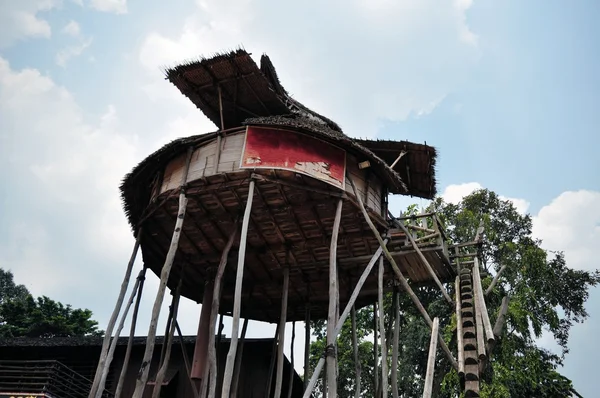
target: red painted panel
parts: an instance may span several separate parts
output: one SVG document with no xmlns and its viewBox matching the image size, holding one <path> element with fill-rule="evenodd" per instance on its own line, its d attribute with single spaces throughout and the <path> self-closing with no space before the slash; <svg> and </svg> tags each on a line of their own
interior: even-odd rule
<svg viewBox="0 0 600 398">
<path fill-rule="evenodd" d="M 345 151 L 321 140 L 291 131 L 272 128 L 254 127 L 248 127 L 241 164 L 241 168 L 265 168 L 289 170 L 305 174 L 328 183 L 343 190 L 345 182 Z"/>
</svg>

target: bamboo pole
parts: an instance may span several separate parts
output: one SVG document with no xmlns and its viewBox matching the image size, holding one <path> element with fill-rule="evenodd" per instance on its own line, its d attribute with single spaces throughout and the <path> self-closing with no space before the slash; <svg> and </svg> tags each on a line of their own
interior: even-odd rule
<svg viewBox="0 0 600 398">
<path fill-rule="evenodd" d="M 294 354 L 295 331 L 295 322 L 296 321 L 292 322 L 292 333 L 290 345 L 290 367 L 289 380 L 288 387 L 287 398 L 292 398 L 293 389 L 294 375 L 294 359 L 295 361 Z"/>
<path fill-rule="evenodd" d="M 398 389 L 398 368 L 399 346 L 400 313 L 400 307 L 398 290 L 394 289 L 392 298 L 394 305 L 394 326 L 392 346 L 391 377 L 391 382 L 392 394 L 393 398 L 399 398 Z"/>
<path fill-rule="evenodd" d="M 423 398 L 431 398 L 432 394 L 433 381 L 435 370 L 435 364 L 437 345 L 437 340 L 436 335 L 438 334 L 439 320 L 437 317 L 434 317 L 431 338 L 430 343 L 428 359 L 424 389 Z"/>
<path fill-rule="evenodd" d="M 327 353 L 326 357 L 327 371 L 327 390 L 329 395 L 333 398 L 337 397 L 337 350 L 336 348 L 337 334 L 335 334 L 335 327 L 338 320 L 336 316 L 337 308 L 338 282 L 337 284 L 337 249 L 339 230 L 342 212 L 343 200 L 339 199 L 337 204 L 330 245 L 329 290 L 329 304 L 327 326 Z"/>
<path fill-rule="evenodd" d="M 105 366 L 103 370 L 96 394 L 96 398 L 101 398 L 104 392 L 106 381 L 108 374 L 114 355 L 120 334 L 124 326 L 125 321 L 132 305 L 138 292 L 139 287 L 140 283 L 140 277 L 145 273 L 143 268 L 139 274 L 137 278 L 128 300 L 124 311 L 122 315 L 114 337 L 111 343 L 106 360 Z"/>
<path fill-rule="evenodd" d="M 373 353 L 373 357 L 374 365 L 373 363 L 374 375 L 373 373 L 374 379 L 374 391 L 376 394 L 379 389 L 379 356 L 378 337 L 379 331 L 378 312 L 377 310 L 378 304 L 376 301 L 373 305 L 373 325 L 374 335 L 373 346 L 374 348 Z"/>
<path fill-rule="evenodd" d="M 382 237 L 372 221 L 358 193 L 355 185 L 351 177 L 347 175 L 347 178 L 350 182 L 358 202 L 360 208 L 367 223 L 374 234 L 388 261 L 391 265 L 403 288 L 409 295 L 409 296 L 423 317 L 430 328 L 434 325 L 429 315 L 403 275 L 394 259 L 387 248 Z M 439 344 L 452 365 L 457 370 L 458 368 L 457 363 L 444 340 L 442 335 L 438 332 Z"/>
<path fill-rule="evenodd" d="M 485 292 L 485 296 L 489 295 L 497 283 L 501 275 L 507 267 L 507 266 L 505 263 L 500 269 L 493 279 L 491 283 L 488 287 Z"/>
<path fill-rule="evenodd" d="M 122 283 L 120 289 L 119 295 L 105 332 L 99 361 L 88 398 L 94 398 L 98 390 L 101 380 L 102 374 L 106 365 L 106 361 L 110 345 L 112 333 L 122 306 L 129 283 L 134 263 L 140 246 L 140 242 L 142 234 L 142 227 L 138 231 L 138 232 L 132 253 L 130 257 Z"/>
<path fill-rule="evenodd" d="M 245 318 L 242 326 L 242 330 L 239 342 L 238 343 L 238 350 L 236 356 L 236 362 L 234 368 L 234 373 L 232 383 L 231 398 L 236 398 L 238 393 L 239 378 L 242 366 L 243 356 L 243 351 L 245 343 L 245 339 L 248 325 L 248 318 Z"/>
<path fill-rule="evenodd" d="M 215 277 L 213 288 L 213 292 L 208 335 L 208 365 L 204 371 L 205 374 L 202 381 L 201 398 L 204 398 L 206 388 L 209 393 L 208 398 L 215 398 L 216 394 L 217 386 L 218 369 L 217 364 L 217 351 L 215 339 L 217 314 L 219 313 L 219 308 L 221 293 L 222 280 L 227 263 L 228 256 L 238 231 L 238 220 L 234 221 L 234 229 L 231 233 L 222 253 Z M 209 374 L 210 382 L 206 379 Z"/>
<path fill-rule="evenodd" d="M 479 270 L 479 262 L 476 256 L 474 259 L 473 271 L 474 275 L 473 274 L 475 293 L 478 298 L 479 304 L 481 310 L 481 314 L 486 335 L 488 343 L 494 340 L 494 335 L 486 305 L 481 283 L 481 278 Z"/>
<path fill-rule="evenodd" d="M 352 341 L 356 376 L 355 381 L 355 398 L 360 398 L 361 394 L 361 375 L 362 371 L 361 366 L 358 349 L 357 333 L 356 326 L 356 313 L 355 306 L 352 306 L 351 316 L 352 332 Z"/>
<path fill-rule="evenodd" d="M 274 398 L 280 398 L 281 396 L 283 379 L 284 355 L 285 332 L 287 312 L 287 308 L 289 285 L 289 267 L 286 265 L 283 269 L 283 278 L 282 297 L 279 326 L 279 337 L 278 339 L 276 379 L 275 387 Z"/>
<path fill-rule="evenodd" d="M 236 356 L 241 306 L 241 299 L 247 239 L 248 230 L 255 185 L 255 181 L 251 179 L 249 185 L 247 204 L 245 209 L 243 218 L 238 257 L 236 279 L 234 295 L 234 302 L 232 318 L 232 332 L 229 350 L 227 357 L 223 379 L 222 397 L 230 397 L 231 380 L 233 375 L 233 368 Z"/>
<path fill-rule="evenodd" d="M 153 307 L 144 355 L 136 383 L 136 387 L 134 392 L 132 398 L 141 398 L 145 390 L 155 343 L 157 325 L 164 297 L 166 287 L 178 247 L 188 202 L 184 188 L 186 184 L 193 148 L 189 146 L 187 154 L 186 163 L 182 175 L 180 187 L 178 214 L 169 249 L 166 256 L 164 264 L 161 271 L 160 283 Z"/>
<path fill-rule="evenodd" d="M 385 332 L 385 321 L 383 299 L 383 287 L 384 265 L 383 257 L 380 257 L 379 262 L 378 285 L 378 297 L 379 319 L 380 338 L 381 340 L 380 346 L 381 346 L 381 381 L 382 397 L 388 397 L 388 377 L 387 354 L 387 349 Z"/>
<path fill-rule="evenodd" d="M 304 369 L 303 388 L 305 391 L 308 385 L 310 369 L 310 340 L 311 332 L 310 323 L 311 319 L 310 308 L 310 303 L 307 303 L 305 318 L 305 334 L 304 357 Z"/>
<path fill-rule="evenodd" d="M 183 279 L 183 269 L 182 274 L 172 300 L 172 311 L 171 322 L 169 332 L 164 339 L 164 343 L 165 348 L 163 361 L 156 376 L 155 383 L 153 391 L 152 398 L 159 398 L 163 382 L 165 378 L 168 369 L 175 329 L 180 299 L 181 288 Z"/>
<path fill-rule="evenodd" d="M 273 375 L 275 367 L 276 354 L 277 350 L 277 345 L 280 325 L 277 324 L 275 335 L 273 339 L 273 343 L 271 351 L 270 362 L 266 388 L 265 391 L 265 398 L 271 398 L 271 388 Z"/>
<path fill-rule="evenodd" d="M 133 398 L 141 398 L 144 392 L 148 378 L 149 370 L 155 343 L 156 331 L 158 321 L 167 283 L 177 250 L 181 233 L 187 205 L 187 199 L 183 191 L 179 199 L 179 209 L 176 223 L 169 250 L 166 257 L 161 273 L 160 283 L 154 304 L 147 339 L 146 347 L 139 375 L 137 380 Z"/>
<path fill-rule="evenodd" d="M 463 334 L 462 315 L 460 287 L 460 276 L 457 276 L 455 280 L 456 317 L 457 325 L 457 332 L 458 366 L 458 372 L 461 377 L 464 375 L 464 351 Z"/>
<path fill-rule="evenodd" d="M 454 305 L 453 301 L 448 294 L 446 290 L 435 273 L 429 262 L 424 255 L 418 246 L 417 242 L 415 240 L 404 225 L 400 222 L 395 223 L 406 235 L 414 249 L 417 253 L 424 264 L 430 275 L 442 292 L 446 300 L 452 305 Z"/>
<path fill-rule="evenodd" d="M 121 396 L 131 354 L 135 332 L 139 308 L 145 279 L 146 267 L 145 265 L 137 278 L 140 280 L 133 313 L 130 328 L 130 333 L 127 346 L 125 355 L 122 366 L 117 385 L 115 392 L 115 398 L 120 398 Z"/>
<path fill-rule="evenodd" d="M 345 321 L 349 315 L 359 294 L 375 263 L 381 255 L 383 248 L 379 247 L 365 268 L 354 289 L 347 304 L 337 323 L 335 331 L 335 336 L 339 335 Z M 311 397 L 312 392 L 318 380 L 319 375 L 323 369 L 325 362 L 325 358 L 321 357 L 318 362 L 307 386 L 304 392 L 303 398 L 307 398 Z M 383 244 L 387 244 L 388 240 L 386 237 Z"/>
<path fill-rule="evenodd" d="M 190 378 L 191 372 L 191 367 L 189 357 L 185 345 L 182 333 L 177 320 L 175 320 L 175 325 L 178 336 L 186 370 L 188 377 L 189 382 L 192 389 L 194 398 L 199 398 L 198 393 L 197 387 L 193 380 Z"/>
</svg>

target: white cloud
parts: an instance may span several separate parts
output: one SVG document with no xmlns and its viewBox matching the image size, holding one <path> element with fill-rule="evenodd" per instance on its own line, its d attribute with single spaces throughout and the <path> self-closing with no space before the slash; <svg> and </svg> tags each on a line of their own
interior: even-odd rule
<svg viewBox="0 0 600 398">
<path fill-rule="evenodd" d="M 48 21 L 42 18 L 39 14 L 57 7 L 61 2 L 60 0 L 20 0 L 16 1 L 3 1 L 0 7 L 0 48 L 7 47 L 18 41 L 32 37 L 47 38 L 51 36 L 52 29 Z"/>
<path fill-rule="evenodd" d="M 71 20 L 70 22 L 66 24 L 64 28 L 63 27 L 62 32 L 68 35 L 76 37 L 81 33 L 80 25 L 75 21 Z"/>
<path fill-rule="evenodd" d="M 123 14 L 127 13 L 127 0 L 91 0 L 91 7 L 99 11 L 112 13 L 119 14 Z"/>
<path fill-rule="evenodd" d="M 543 247 L 549 250 L 564 250 L 567 263 L 570 267 L 579 269 L 590 270 L 600 268 L 598 261 L 592 260 L 598 257 L 595 253 L 600 244 L 600 192 L 582 190 L 564 192 L 547 205 L 543 207 L 533 219 L 533 234 L 543 240 Z"/>
<path fill-rule="evenodd" d="M 319 112 L 337 121 L 349 135 L 366 137 L 375 135 L 382 120 L 401 121 L 410 116 L 428 114 L 465 77 L 478 56 L 478 48 L 463 40 L 464 32 L 468 30 L 465 14 L 470 5 L 463 1 L 456 5 L 429 0 L 378 1 L 286 3 L 267 3 L 261 0 L 217 1 L 198 1 L 198 9 L 185 20 L 178 35 L 170 36 L 155 31 L 148 34 L 140 51 L 140 62 L 152 76 L 152 84 L 163 87 L 164 83 L 158 79 L 160 68 L 188 59 L 244 45 L 255 54 L 268 53 L 278 69 L 282 82 L 294 97 Z M 170 95 L 181 95 L 172 89 Z"/>
<path fill-rule="evenodd" d="M 447 186 L 441 196 L 446 202 L 455 204 L 459 203 L 462 199 L 475 191 L 484 188 L 479 182 L 468 182 L 470 183 L 454 184 Z M 527 200 L 520 198 L 512 198 L 501 195 L 499 195 L 499 199 L 511 201 L 517 211 L 521 214 L 526 214 L 531 204 Z"/>
<path fill-rule="evenodd" d="M 80 56 L 92 43 L 92 38 L 79 40 L 79 43 L 72 45 L 66 47 L 62 49 L 56 54 L 55 59 L 56 64 L 62 67 L 66 67 L 67 63 L 73 58 Z"/>
</svg>

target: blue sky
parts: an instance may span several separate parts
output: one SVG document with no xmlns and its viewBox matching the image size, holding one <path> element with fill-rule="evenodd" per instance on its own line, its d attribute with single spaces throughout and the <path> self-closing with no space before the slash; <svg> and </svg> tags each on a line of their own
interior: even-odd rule
<svg viewBox="0 0 600 398">
<path fill-rule="evenodd" d="M 548 249 L 564 251 L 572 268 L 598 269 L 594 250 L 600 243 L 600 161 L 596 155 L 600 142 L 595 130 L 600 123 L 600 48 L 597 43 L 600 3 L 592 1 L 376 0 L 283 3 L 254 0 L 184 0 L 171 4 L 154 0 L 20 0 L 0 6 L 0 184 L 0 267 L 9 269 L 34 292 L 91 309 L 105 325 L 133 241 L 120 206 L 117 187 L 121 178 L 141 159 L 171 139 L 215 129 L 193 105 L 164 80 L 161 69 L 186 59 L 243 46 L 258 58 L 264 51 L 270 55 L 286 88 L 300 101 L 335 120 L 352 136 L 404 139 L 431 144 L 439 148 L 438 189 L 449 200 L 456 200 L 480 185 L 492 189 L 534 215 L 534 231 Z M 591 358 L 600 353 L 594 338 L 600 327 L 600 290 L 594 290 L 587 305 L 592 319 L 573 329 L 570 354 L 564 370 L 584 396 L 592 396 L 595 367 Z M 199 311 L 193 303 L 185 303 L 184 332 L 194 334 Z M 256 324 L 251 333 L 264 336 L 273 332 L 273 328 Z M 411 200 L 393 198 L 397 210 Z"/>
</svg>

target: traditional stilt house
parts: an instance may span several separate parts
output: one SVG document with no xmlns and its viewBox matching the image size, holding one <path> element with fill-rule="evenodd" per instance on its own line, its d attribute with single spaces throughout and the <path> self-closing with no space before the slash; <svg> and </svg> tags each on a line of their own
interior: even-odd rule
<svg viewBox="0 0 600 398">
<path fill-rule="evenodd" d="M 328 389 L 335 396 L 335 340 L 350 309 L 381 302 L 383 293 L 398 284 L 410 295 L 430 326 L 434 324 L 407 283 L 439 285 L 448 301 L 454 305 L 443 284 L 454 281 L 458 273 L 449 256 L 447 239 L 435 213 L 403 220 L 388 214 L 388 194 L 399 194 L 431 199 L 436 194 L 435 175 L 436 152 L 433 147 L 404 141 L 357 140 L 345 135 L 336 123 L 302 105 L 284 90 L 268 57 L 263 54 L 259 67 L 246 51 L 240 50 L 167 69 L 167 78 L 218 127 L 218 131 L 177 139 L 146 158 L 126 177 L 121 188 L 126 213 L 138 242 L 133 254 L 140 246 L 145 266 L 162 279 L 157 294 L 146 349 L 134 397 L 140 398 L 146 389 L 153 352 L 156 324 L 167 287 L 175 295 L 170 318 L 175 326 L 178 296 L 183 296 L 203 304 L 191 375 L 197 382 L 198 396 L 243 396 L 243 391 L 233 391 L 243 338 L 238 341 L 239 319 L 278 323 L 278 359 L 273 369 L 274 397 L 280 397 L 286 322 L 319 319 L 328 320 L 328 350 L 312 376 L 305 374 L 307 398 L 322 367 L 327 361 Z M 213 377 L 217 359 L 214 349 L 215 324 L 217 316 L 231 315 L 233 319 L 232 343 L 227 358 L 222 384 L 218 385 Z M 102 369 L 110 360 L 109 338 L 96 377 L 97 385 L 102 385 Z M 123 289 L 107 334 L 111 335 L 125 294 Z M 438 332 L 441 348 L 458 370 L 458 365 Z M 160 356 L 168 363 L 168 353 Z M 379 271 L 371 271 L 377 262 Z"/>
</svg>

